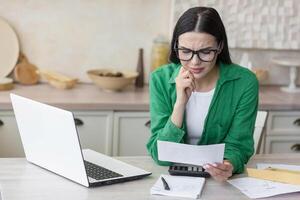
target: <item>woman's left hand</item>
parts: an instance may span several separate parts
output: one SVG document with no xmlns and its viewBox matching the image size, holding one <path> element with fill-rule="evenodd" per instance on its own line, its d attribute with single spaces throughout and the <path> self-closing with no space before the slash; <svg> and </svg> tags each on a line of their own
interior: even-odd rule
<svg viewBox="0 0 300 200">
<path fill-rule="evenodd" d="M 233 168 L 232 164 L 227 160 L 224 160 L 223 163 L 219 163 L 209 164 L 204 165 L 203 168 L 216 180 L 221 182 L 225 181 L 230 177 L 232 176 Z"/>
</svg>

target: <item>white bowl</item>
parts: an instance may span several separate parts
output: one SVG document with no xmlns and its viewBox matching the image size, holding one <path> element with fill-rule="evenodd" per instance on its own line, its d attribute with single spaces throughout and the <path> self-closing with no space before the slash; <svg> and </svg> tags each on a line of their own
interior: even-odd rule
<svg viewBox="0 0 300 200">
<path fill-rule="evenodd" d="M 99 87 L 105 90 L 116 91 L 120 91 L 127 87 L 128 85 L 132 84 L 138 75 L 138 72 L 108 69 L 91 69 L 93 70 L 88 70 L 87 73 L 90 79 Z M 122 74 L 122 76 L 116 77 L 117 73 Z"/>
</svg>

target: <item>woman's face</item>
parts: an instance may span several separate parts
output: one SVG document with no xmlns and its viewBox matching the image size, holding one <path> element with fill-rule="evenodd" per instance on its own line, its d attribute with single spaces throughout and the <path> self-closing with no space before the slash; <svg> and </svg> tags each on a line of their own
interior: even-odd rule
<svg viewBox="0 0 300 200">
<path fill-rule="evenodd" d="M 183 67 L 187 69 L 193 73 L 195 79 L 200 79 L 204 77 L 209 74 L 214 67 L 215 66 L 218 54 L 220 51 L 215 37 L 207 33 L 191 32 L 187 32 L 179 36 L 178 41 L 178 56 Z M 198 55 L 194 53 L 194 55 L 192 51 L 197 51 Z"/>
</svg>

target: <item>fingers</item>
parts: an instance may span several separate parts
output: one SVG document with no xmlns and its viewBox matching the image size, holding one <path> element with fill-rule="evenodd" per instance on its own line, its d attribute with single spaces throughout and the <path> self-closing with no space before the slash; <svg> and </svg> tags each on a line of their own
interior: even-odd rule
<svg viewBox="0 0 300 200">
<path fill-rule="evenodd" d="M 232 175 L 233 168 L 230 162 L 223 161 L 225 162 L 223 163 L 207 164 L 202 167 L 216 180 L 219 181 L 226 181 L 229 177 L 233 176 Z"/>
<path fill-rule="evenodd" d="M 192 81 L 188 83 L 191 84 L 192 88 L 191 88 L 193 92 L 196 87 L 195 80 L 195 79 L 193 75 L 194 74 L 190 72 L 190 71 L 183 67 L 181 67 L 180 72 L 180 74 L 179 74 L 182 80 L 183 78 L 184 82 L 186 80 L 190 80 Z"/>
<path fill-rule="evenodd" d="M 183 67 L 181 67 L 179 73 L 176 78 L 175 81 L 176 83 L 177 99 L 176 101 L 178 101 L 182 103 L 187 103 L 188 100 L 194 90 L 195 90 L 196 86 L 193 74 L 188 70 Z"/>
<path fill-rule="evenodd" d="M 194 92 L 195 87 L 193 81 L 194 80 L 189 79 L 184 79 L 182 82 L 182 86 L 183 84 L 184 88 L 190 88 L 192 93 L 193 90 Z"/>
</svg>

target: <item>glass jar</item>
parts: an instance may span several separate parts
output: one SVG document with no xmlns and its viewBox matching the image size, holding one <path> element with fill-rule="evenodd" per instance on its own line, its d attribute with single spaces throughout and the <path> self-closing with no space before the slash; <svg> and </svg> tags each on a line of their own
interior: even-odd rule
<svg viewBox="0 0 300 200">
<path fill-rule="evenodd" d="M 152 48 L 151 57 L 151 71 L 153 71 L 159 67 L 164 64 L 167 64 L 168 62 L 169 53 L 170 49 L 168 40 L 164 36 L 160 35 L 154 39 Z"/>
</svg>

